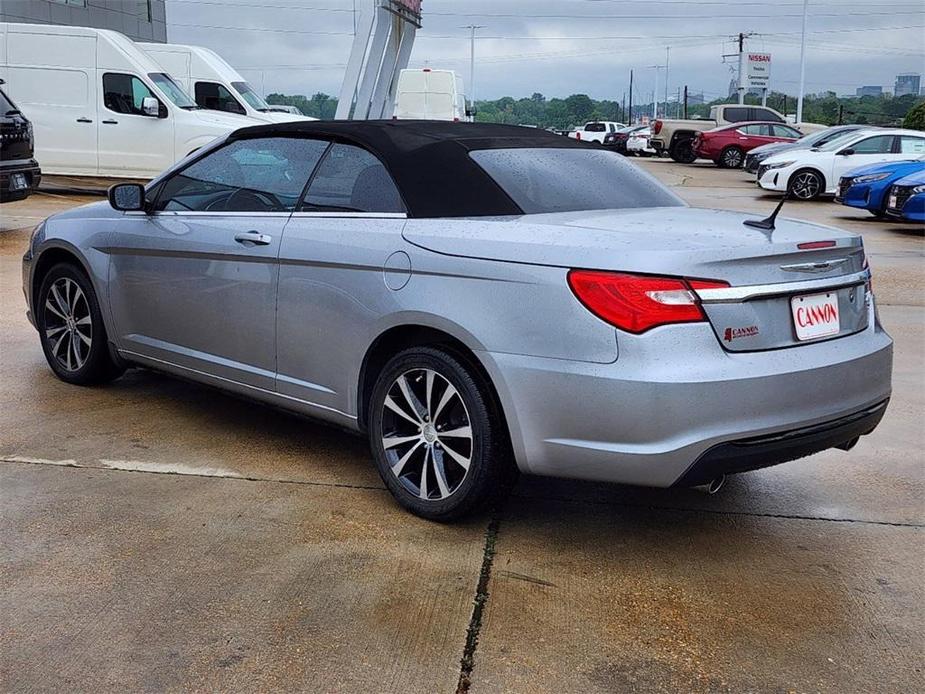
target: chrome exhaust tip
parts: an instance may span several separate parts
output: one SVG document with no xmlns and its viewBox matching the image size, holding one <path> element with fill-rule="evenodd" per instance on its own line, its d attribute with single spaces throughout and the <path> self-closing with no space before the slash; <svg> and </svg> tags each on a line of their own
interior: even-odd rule
<svg viewBox="0 0 925 694">
<path fill-rule="evenodd" d="M 848 441 L 835 447 L 839 449 L 847 452 L 854 448 L 857 444 L 860 437 L 854 437 Z"/>
<path fill-rule="evenodd" d="M 726 475 L 720 475 L 712 480 L 708 483 L 692 487 L 692 489 L 710 495 L 716 494 L 724 485 L 726 480 Z"/>
</svg>

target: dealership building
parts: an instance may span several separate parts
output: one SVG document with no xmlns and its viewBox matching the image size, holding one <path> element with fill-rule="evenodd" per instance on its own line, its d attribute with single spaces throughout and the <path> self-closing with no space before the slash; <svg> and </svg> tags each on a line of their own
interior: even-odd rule
<svg viewBox="0 0 925 694">
<path fill-rule="evenodd" d="M 0 22 L 30 23 L 79 26 L 118 31 L 136 41 L 167 42 L 166 0 L 4 0 L 0 5 Z"/>
</svg>

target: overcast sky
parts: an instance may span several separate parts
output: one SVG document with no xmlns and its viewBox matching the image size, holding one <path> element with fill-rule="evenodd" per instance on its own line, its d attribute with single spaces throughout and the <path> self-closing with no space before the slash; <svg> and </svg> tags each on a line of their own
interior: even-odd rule
<svg viewBox="0 0 925 694">
<path fill-rule="evenodd" d="M 670 46 L 669 85 L 672 94 L 685 83 L 693 93 L 703 91 L 708 100 L 725 95 L 732 74 L 721 55 L 736 51 L 732 37 L 740 31 L 757 33 L 747 43 L 748 50 L 772 53 L 772 89 L 797 93 L 802 0 L 741 0 L 423 0 L 423 27 L 418 33 L 410 65 L 454 69 L 469 81 L 469 24 L 478 24 L 476 83 L 477 98 L 522 97 L 539 91 L 548 97 L 584 93 L 596 98 L 620 99 L 627 88 L 630 67 L 635 69 L 637 94 L 648 99 L 654 87 L 656 65 L 666 64 L 666 47 Z M 212 47 L 237 69 L 260 91 L 308 95 L 320 91 L 337 96 L 352 42 L 355 3 L 358 9 L 373 0 L 167 0 L 168 41 Z M 860 85 L 882 85 L 891 91 L 897 72 L 925 73 L 925 0 L 810 0 L 807 60 L 807 90 L 851 94 Z M 664 96 L 664 72 L 660 73 L 660 93 Z"/>
</svg>

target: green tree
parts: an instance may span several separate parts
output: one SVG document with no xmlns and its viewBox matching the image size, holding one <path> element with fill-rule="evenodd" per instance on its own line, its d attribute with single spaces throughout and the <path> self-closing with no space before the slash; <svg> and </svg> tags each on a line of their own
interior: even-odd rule
<svg viewBox="0 0 925 694">
<path fill-rule="evenodd" d="M 906 115 L 903 121 L 903 127 L 911 129 L 921 130 L 925 130 L 925 99 L 911 108 Z"/>
</svg>

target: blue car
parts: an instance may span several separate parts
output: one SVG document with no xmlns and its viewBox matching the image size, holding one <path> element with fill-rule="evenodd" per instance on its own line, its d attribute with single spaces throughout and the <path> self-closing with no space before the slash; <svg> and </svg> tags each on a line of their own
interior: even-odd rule
<svg viewBox="0 0 925 694">
<path fill-rule="evenodd" d="M 925 222 L 925 167 L 920 171 L 896 181 L 889 189 L 887 196 L 886 212 L 888 216 L 901 218 L 910 221 Z"/>
<path fill-rule="evenodd" d="M 867 210 L 877 217 L 885 216 L 887 207 L 886 194 L 892 184 L 909 175 L 925 171 L 925 158 L 920 157 L 915 159 L 874 164 L 850 170 L 839 180 L 835 201 L 845 205 Z"/>
</svg>

